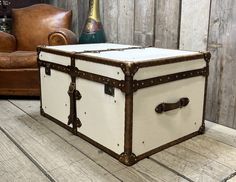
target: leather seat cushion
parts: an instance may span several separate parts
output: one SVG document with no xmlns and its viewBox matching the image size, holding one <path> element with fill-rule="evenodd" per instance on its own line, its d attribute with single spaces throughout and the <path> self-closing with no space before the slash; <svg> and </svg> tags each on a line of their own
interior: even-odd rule
<svg viewBox="0 0 236 182">
<path fill-rule="evenodd" d="M 0 68 L 3 69 L 11 69 L 28 68 L 37 68 L 37 52 L 33 51 L 17 51 L 10 53 L 6 53 L 0 52 Z"/>
</svg>

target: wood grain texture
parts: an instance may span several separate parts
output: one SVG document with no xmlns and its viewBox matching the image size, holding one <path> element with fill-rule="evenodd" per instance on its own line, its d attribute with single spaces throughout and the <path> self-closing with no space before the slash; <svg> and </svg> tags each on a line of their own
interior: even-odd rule
<svg viewBox="0 0 236 182">
<path fill-rule="evenodd" d="M 214 123 L 206 121 L 206 136 L 207 136 L 217 141 L 227 144 L 236 148 L 236 130 L 220 125 L 217 125 Z"/>
<path fill-rule="evenodd" d="M 81 34 L 83 30 L 84 26 L 85 23 L 88 15 L 89 3 L 89 1 L 87 0 L 77 0 L 78 2 L 78 10 L 77 8 L 78 14 L 78 19 L 77 23 L 79 24 L 73 26 L 77 26 L 78 28 L 78 33 Z"/>
<path fill-rule="evenodd" d="M 115 176 L 116 175 L 120 176 L 121 179 L 126 182 L 148 182 L 152 181 L 159 182 L 169 182 L 167 181 L 175 182 L 179 181 L 184 182 L 188 182 L 185 179 L 168 170 L 156 163 L 150 160 L 146 159 L 144 160 L 143 160 L 133 166 L 129 168 L 126 168 L 122 170 L 115 172 Z"/>
<path fill-rule="evenodd" d="M 116 43 L 118 42 L 118 11 L 119 13 L 118 6 L 118 1 L 120 0 L 104 0 L 103 7 L 104 10 L 103 15 L 104 18 L 103 23 L 105 34 L 106 34 L 107 42 Z"/>
<path fill-rule="evenodd" d="M 1 110 L 0 111 L 1 120 L 0 121 L 0 126 L 6 130 L 25 150 L 27 152 L 42 166 L 44 166 L 46 172 L 53 176 L 56 180 L 60 180 L 62 176 L 65 176 L 65 180 L 70 181 L 75 181 L 75 175 L 68 175 L 77 172 L 77 178 L 80 181 L 96 181 L 96 179 L 100 179 L 100 181 L 120 181 L 115 178 L 109 173 L 101 167 L 96 164 L 92 161 L 88 162 L 83 161 L 91 159 L 86 159 L 86 156 L 79 151 L 57 135 L 53 133 L 44 126 L 37 122 L 32 118 L 10 103 L 6 101 L 1 100 L 0 103 Z"/>
<path fill-rule="evenodd" d="M 17 107 L 19 107 L 26 112 L 33 118 L 38 122 L 45 126 L 50 130 L 54 131 L 56 134 L 75 147 L 89 158 L 96 162 L 98 165 L 103 166 L 106 170 L 110 172 L 119 179 L 125 181 L 181 181 L 185 181 L 183 178 L 175 174 L 161 166 L 156 163 L 153 163 L 153 161 L 146 159 L 143 160 L 137 164 L 130 168 L 128 168 L 107 154 L 103 152 L 99 149 L 91 145 L 87 142 L 72 134 L 63 128 L 57 125 L 51 121 L 39 115 L 39 101 L 23 101 L 11 100 Z"/>
<path fill-rule="evenodd" d="M 21 182 L 28 181 L 36 181 L 45 182 L 50 180 L 25 156 L 24 155 L 6 136 L 7 135 L 3 134 L 0 130 L 0 181 L 23 181 Z"/>
<path fill-rule="evenodd" d="M 147 46 L 151 46 L 153 45 L 154 37 L 154 25 L 155 17 L 155 1 L 153 0 L 136 0 L 135 3 L 135 8 L 134 33 L 134 44 L 137 45 Z"/>
<path fill-rule="evenodd" d="M 71 27 L 73 32 L 78 35 L 81 28 L 80 29 L 78 25 L 79 23 L 79 13 L 78 9 L 79 7 L 78 0 L 67 0 L 66 9 L 71 10 L 72 10 L 72 27 Z"/>
<path fill-rule="evenodd" d="M 214 181 L 220 181 L 233 172 L 235 170 L 224 164 L 218 163 L 217 161 L 207 158 L 209 157 L 204 156 L 193 150 L 182 146 L 183 144 L 182 145 L 178 145 L 167 149 L 161 153 L 158 153 L 150 157 L 165 165 L 181 174 L 182 174 L 193 181 L 209 181 L 207 182 Z"/>
<path fill-rule="evenodd" d="M 212 0 L 211 11 L 210 29 L 209 36 L 209 43 L 208 47 L 212 54 L 212 60 L 210 64 L 210 73 L 208 89 L 207 112 L 207 119 L 210 120 L 215 121 L 226 126 L 236 128 L 235 108 L 236 94 L 236 79 L 235 75 L 236 67 L 236 57 L 235 53 L 236 46 L 234 36 L 236 32 L 236 2 L 233 0 L 222 1 L 218 0 Z"/>
<path fill-rule="evenodd" d="M 131 44 L 131 46 L 134 42 L 134 20 L 135 22 L 134 15 L 134 0 L 128 0 L 130 1 L 124 0 L 119 0 L 118 3 L 118 30 L 117 34 L 118 38 L 118 43 L 125 44 Z"/>
<path fill-rule="evenodd" d="M 64 8 L 62 9 L 67 9 L 67 0 L 66 1 L 64 0 L 60 0 L 58 1 L 57 2 L 57 7 Z"/>
<path fill-rule="evenodd" d="M 236 171 L 236 148 L 228 145 L 221 142 L 216 141 L 213 139 L 206 136 L 200 136 L 198 137 L 197 137 L 180 144 L 180 145 L 201 155 L 207 157 L 208 161 L 209 159 L 213 161 L 214 161 L 220 165 L 222 165 L 226 166 L 234 171 Z M 226 174 L 225 178 L 227 176 Z"/>
<path fill-rule="evenodd" d="M 156 5 L 156 16 L 155 27 L 155 46 L 158 47 L 167 48 L 171 48 L 175 49 L 178 48 L 179 40 L 179 29 L 180 9 L 180 0 L 174 0 L 176 1 L 170 0 L 157 0 Z"/>
<path fill-rule="evenodd" d="M 184 50 L 203 51 L 207 50 L 208 30 L 209 21 L 210 5 L 211 0 L 182 0 L 181 16 L 180 31 L 180 38 L 179 45 L 180 49 Z"/>
</svg>

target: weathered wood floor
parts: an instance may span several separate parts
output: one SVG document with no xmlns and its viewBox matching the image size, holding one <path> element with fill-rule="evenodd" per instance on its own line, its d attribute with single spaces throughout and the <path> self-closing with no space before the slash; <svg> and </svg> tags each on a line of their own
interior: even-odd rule
<svg viewBox="0 0 236 182">
<path fill-rule="evenodd" d="M 236 181 L 236 131 L 222 126 L 207 122 L 207 131 L 205 135 L 199 136 L 151 156 L 149 159 L 145 159 L 132 167 L 127 167 L 121 164 L 105 153 L 76 136 L 74 136 L 66 130 L 43 117 L 39 113 L 39 101 L 5 100 L 0 100 L 0 182 L 10 181 L 33 181 L 54 181 L 71 182 L 76 181 L 80 182 L 95 181 L 105 181 L 109 182 L 118 181 L 136 182 L 149 181 L 165 181 L 169 182 L 178 181 L 199 181 L 203 182 L 220 181 Z"/>
</svg>

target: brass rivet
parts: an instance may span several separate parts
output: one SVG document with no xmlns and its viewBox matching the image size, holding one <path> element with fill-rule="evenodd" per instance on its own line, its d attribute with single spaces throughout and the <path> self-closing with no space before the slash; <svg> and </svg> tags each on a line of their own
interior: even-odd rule
<svg viewBox="0 0 236 182">
<path fill-rule="evenodd" d="M 119 147 L 119 144 L 116 145 Z"/>
<path fill-rule="evenodd" d="M 143 144 L 146 142 L 142 141 Z"/>
</svg>

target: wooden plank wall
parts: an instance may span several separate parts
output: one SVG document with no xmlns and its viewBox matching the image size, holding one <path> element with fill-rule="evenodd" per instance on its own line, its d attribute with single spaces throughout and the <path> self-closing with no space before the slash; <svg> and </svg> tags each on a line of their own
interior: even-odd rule
<svg viewBox="0 0 236 182">
<path fill-rule="evenodd" d="M 167 48 L 177 48 L 193 50 L 203 50 L 207 48 L 212 54 L 212 59 L 210 65 L 210 76 L 209 80 L 206 119 L 234 128 L 236 128 L 236 77 L 233 72 L 236 71 L 236 56 L 234 52 L 236 49 L 236 42 L 234 36 L 236 32 L 236 4 L 235 0 L 128 0 L 100 0 L 100 12 L 108 42 L 152 46 Z M 83 26 L 88 10 L 88 0 L 46 0 L 47 2 L 60 7 L 73 10 L 73 30 L 78 36 Z"/>
<path fill-rule="evenodd" d="M 209 88 L 207 104 L 207 108 L 208 118 L 229 127 L 236 128 L 236 75 L 235 77 L 236 69 L 236 53 L 235 55 L 236 47 L 236 0 L 212 0 L 211 8 L 210 25 L 208 47 L 209 51 L 211 51 L 213 57 L 210 68 L 211 73 L 209 81 Z"/>
</svg>

